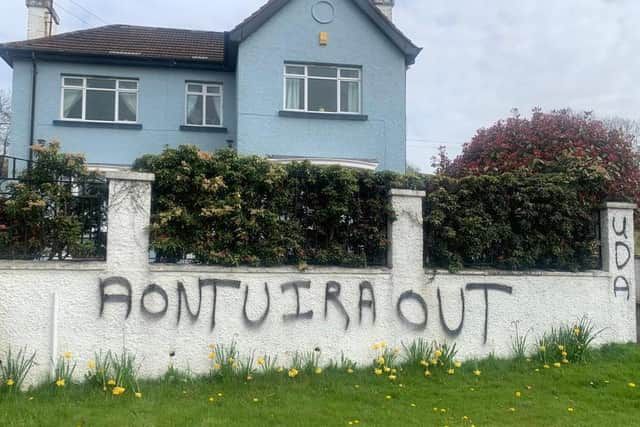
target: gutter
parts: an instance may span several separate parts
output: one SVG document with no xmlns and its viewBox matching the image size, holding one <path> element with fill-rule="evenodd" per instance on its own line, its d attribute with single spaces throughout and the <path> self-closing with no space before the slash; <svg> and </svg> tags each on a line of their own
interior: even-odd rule
<svg viewBox="0 0 640 427">
<path fill-rule="evenodd" d="M 34 143 L 35 123 L 35 107 L 36 99 L 37 77 L 37 70 L 36 55 L 34 51 L 32 54 L 32 76 L 31 99 L 30 129 L 29 151 L 28 155 L 29 163 L 28 167 L 31 168 L 31 163 L 33 159 L 33 152 L 32 147 Z"/>
</svg>

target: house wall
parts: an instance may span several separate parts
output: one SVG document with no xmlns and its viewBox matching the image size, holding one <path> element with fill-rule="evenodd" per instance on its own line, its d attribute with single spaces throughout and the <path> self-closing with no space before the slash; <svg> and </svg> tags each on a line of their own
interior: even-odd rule
<svg viewBox="0 0 640 427">
<path fill-rule="evenodd" d="M 239 46 L 237 74 L 238 90 L 238 148 L 240 152 L 264 155 L 288 155 L 370 159 L 379 159 L 381 168 L 399 171 L 405 171 L 405 104 L 406 68 L 404 56 L 369 19 L 349 0 L 330 0 L 335 9 L 335 20 L 329 24 L 320 24 L 313 19 L 311 9 L 316 0 L 298 0 L 289 3 Z M 369 116 L 367 121 L 347 121 L 281 117 L 277 114 L 283 107 L 283 67 L 285 61 L 316 62 L 335 64 L 358 65 L 362 66 L 362 113 Z M 329 44 L 324 47 L 319 45 L 320 31 L 329 32 Z"/>
<path fill-rule="evenodd" d="M 172 362 L 176 368 L 207 374 L 212 362 L 207 359 L 209 343 L 228 345 L 236 341 L 242 356 L 270 354 L 286 367 L 295 353 L 320 349 L 323 365 L 344 355 L 362 365 L 369 365 L 375 356 L 371 343 L 383 341 L 396 348 L 422 337 L 429 341 L 456 343 L 462 360 L 486 356 L 509 357 L 516 330 L 528 335 L 530 343 L 555 326 L 571 325 L 586 315 L 600 333 L 595 344 L 632 341 L 636 339 L 635 296 L 636 281 L 633 268 L 623 273 L 629 288 L 623 291 L 615 280 L 621 272 L 595 271 L 578 273 L 467 271 L 457 274 L 423 269 L 421 192 L 395 191 L 391 199 L 398 218 L 391 225 L 392 248 L 389 268 L 360 269 L 313 267 L 303 272 L 291 267 L 256 268 L 148 264 L 148 229 L 150 205 L 149 174 L 114 173 L 110 175 L 109 227 L 106 262 L 67 263 L 53 262 L 0 262 L 0 352 L 25 346 L 37 352 L 37 363 L 28 382 L 43 380 L 60 354 L 70 350 L 78 363 L 77 375 L 81 379 L 88 363 L 99 351 L 134 352 L 144 377 L 160 376 Z M 602 212 L 608 224 L 633 223 L 633 209 L 617 207 Z M 614 239 L 615 227 L 601 245 L 615 259 L 618 243 L 630 244 L 620 236 Z M 298 296 L 291 282 L 301 282 Z"/>
<path fill-rule="evenodd" d="M 182 144 L 194 144 L 210 152 L 227 146 L 226 139 L 235 140 L 236 126 L 236 108 L 235 75 L 231 73 L 167 68 L 133 67 L 38 61 L 34 139 L 60 140 L 64 151 L 85 154 L 89 163 L 99 163 L 128 165 L 141 155 L 160 152 L 166 146 L 176 146 Z M 52 122 L 61 118 L 61 74 L 88 75 L 133 78 L 139 79 L 139 102 L 138 119 L 143 129 L 125 129 L 58 126 Z M 224 125 L 229 133 L 192 132 L 179 130 L 185 119 L 185 84 L 186 80 L 224 82 Z M 29 61 L 16 61 L 14 65 L 13 96 L 14 126 L 11 137 L 11 152 L 14 156 L 27 158 L 29 145 L 31 104 L 32 66 Z"/>
</svg>

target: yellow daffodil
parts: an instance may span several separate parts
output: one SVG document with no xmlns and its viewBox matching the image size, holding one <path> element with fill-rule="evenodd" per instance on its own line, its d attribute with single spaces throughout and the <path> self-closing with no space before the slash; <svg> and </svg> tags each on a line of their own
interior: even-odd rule
<svg viewBox="0 0 640 427">
<path fill-rule="evenodd" d="M 442 413 L 446 413 L 447 411 L 447 409 L 443 408 L 441 408 L 440 411 Z"/>
<path fill-rule="evenodd" d="M 211 350 L 215 350 L 216 347 L 215 344 L 212 343 L 208 345 L 208 348 Z"/>
<path fill-rule="evenodd" d="M 458 361 L 454 362 L 455 369 L 456 368 L 461 368 L 462 364 L 461 362 Z"/>
<path fill-rule="evenodd" d="M 562 351 L 561 354 L 565 359 L 568 355 L 569 354 L 565 351 Z"/>
<path fill-rule="evenodd" d="M 142 398 L 142 393 L 140 392 L 136 392 L 135 395 L 136 398 Z"/>
<path fill-rule="evenodd" d="M 219 370 L 221 369 L 221 365 L 219 363 L 215 363 L 213 366 L 215 370 Z"/>
<path fill-rule="evenodd" d="M 436 407 L 434 407 L 433 410 L 433 412 L 438 412 L 438 408 Z"/>
<path fill-rule="evenodd" d="M 553 364 L 554 367 L 559 368 L 561 367 L 561 363 L 557 362 Z"/>
<path fill-rule="evenodd" d="M 355 371 L 351 368 L 348 368 L 347 371 L 348 374 L 353 374 L 354 372 Z"/>
<path fill-rule="evenodd" d="M 393 351 L 395 355 L 398 355 L 400 352 L 401 351 L 400 348 L 396 347 Z"/>
<path fill-rule="evenodd" d="M 276 370 L 276 372 L 281 373 L 285 370 L 284 369 L 283 367 L 278 367 Z"/>
<path fill-rule="evenodd" d="M 236 362 L 235 361 L 232 365 L 233 370 L 234 369 L 237 369 L 239 366 L 240 365 Z"/>
<path fill-rule="evenodd" d="M 412 407 L 416 407 L 416 404 L 415 403 L 411 403 L 410 406 Z"/>
<path fill-rule="evenodd" d="M 319 375 L 322 374 L 323 370 L 321 369 L 323 368 L 317 367 L 315 369 L 315 374 Z"/>
<path fill-rule="evenodd" d="M 111 389 L 111 394 L 113 394 L 115 396 L 119 396 L 125 392 L 127 390 L 123 387 L 114 387 L 112 391 Z"/>
<path fill-rule="evenodd" d="M 93 370 L 96 368 L 96 362 L 93 360 L 89 360 L 87 364 L 88 369 Z"/>
<path fill-rule="evenodd" d="M 510 412 L 515 412 L 516 410 L 516 409 L 512 407 L 510 408 L 509 409 Z"/>
<path fill-rule="evenodd" d="M 392 398 L 392 396 L 388 395 L 387 395 L 384 397 L 388 400 L 391 400 Z"/>
<path fill-rule="evenodd" d="M 212 351 L 208 355 L 208 359 L 210 360 L 214 360 L 216 357 L 216 353 Z"/>
<path fill-rule="evenodd" d="M 478 369 L 477 369 L 473 371 L 473 373 L 475 376 L 479 376 L 481 375 L 481 371 Z"/>
<path fill-rule="evenodd" d="M 257 398 L 253 398 L 253 402 L 255 403 L 259 402 L 259 399 Z"/>
<path fill-rule="evenodd" d="M 426 377 L 429 377 L 433 374 L 428 370 L 427 369 L 424 373 L 425 378 Z"/>
<path fill-rule="evenodd" d="M 249 374 L 246 378 L 247 381 L 252 381 L 253 379 L 254 378 L 250 375 Z"/>
<path fill-rule="evenodd" d="M 396 374 L 397 372 L 398 371 L 394 368 L 391 368 L 390 372 L 392 373 L 390 374 Z"/>
<path fill-rule="evenodd" d="M 564 364 L 568 364 L 570 363 L 568 359 L 563 359 L 562 362 Z"/>
<path fill-rule="evenodd" d="M 115 386 L 116 385 L 116 381 L 114 379 L 110 379 L 107 381 L 107 385 L 111 386 Z"/>
<path fill-rule="evenodd" d="M 389 375 L 389 377 L 388 377 L 390 381 L 395 381 L 397 379 L 396 375 Z"/>
<path fill-rule="evenodd" d="M 377 364 L 381 366 L 385 364 L 385 360 L 384 357 L 381 356 L 377 358 Z"/>
<path fill-rule="evenodd" d="M 295 368 L 291 368 L 288 372 L 288 376 L 291 378 L 293 378 L 297 377 L 299 373 L 297 369 Z"/>
<path fill-rule="evenodd" d="M 531 390 L 533 387 L 529 385 L 527 385 L 526 388 L 527 390 Z"/>
<path fill-rule="evenodd" d="M 65 380 L 59 377 L 55 383 L 57 387 L 64 387 L 65 385 Z"/>
<path fill-rule="evenodd" d="M 435 351 L 435 356 L 436 358 L 440 358 L 442 355 L 442 351 L 438 349 L 438 350 Z"/>
<path fill-rule="evenodd" d="M 546 364 L 542 367 L 545 369 L 550 369 L 550 366 L 547 364 Z"/>
<path fill-rule="evenodd" d="M 636 384 L 632 382 L 631 382 L 627 384 L 629 385 L 628 386 L 631 388 L 636 388 Z"/>
<path fill-rule="evenodd" d="M 219 397 L 223 397 L 223 393 L 222 392 L 218 392 L 217 395 Z"/>
<path fill-rule="evenodd" d="M 574 408 L 570 407 L 566 410 L 568 410 L 568 412 L 572 413 L 574 412 Z"/>
<path fill-rule="evenodd" d="M 379 376 L 383 374 L 383 370 L 378 368 L 374 369 L 374 374 L 377 376 Z"/>
<path fill-rule="evenodd" d="M 515 393 L 515 397 L 518 398 L 522 397 L 521 396 L 521 392 L 520 391 L 516 391 Z"/>
<path fill-rule="evenodd" d="M 6 385 L 10 387 L 12 387 L 15 383 L 13 379 L 10 378 L 6 381 Z"/>
<path fill-rule="evenodd" d="M 387 367 L 384 367 L 384 371 L 385 373 L 389 373 L 391 372 L 391 368 Z"/>
<path fill-rule="evenodd" d="M 68 360 L 72 359 L 72 353 L 70 352 L 65 352 L 63 355 L 64 359 Z"/>
<path fill-rule="evenodd" d="M 546 352 L 546 346 L 542 345 L 539 348 L 540 352 Z"/>
<path fill-rule="evenodd" d="M 424 359 L 420 361 L 420 365 L 425 367 L 429 365 L 429 363 L 425 360 Z"/>
<path fill-rule="evenodd" d="M 228 359 L 228 363 L 231 364 L 235 363 L 234 362 L 234 358 L 233 357 L 229 357 Z"/>
<path fill-rule="evenodd" d="M 213 403 L 215 401 L 214 397 L 209 397 L 208 400 L 209 402 Z"/>
<path fill-rule="evenodd" d="M 564 346 L 562 345 L 558 345 L 558 350 L 560 351 L 564 351 Z"/>
<path fill-rule="evenodd" d="M 257 365 L 262 366 L 266 365 L 265 364 L 265 358 L 263 357 L 259 357 L 257 360 Z"/>
<path fill-rule="evenodd" d="M 446 372 L 450 375 L 454 375 L 455 373 L 455 369 L 451 368 Z"/>
<path fill-rule="evenodd" d="M 581 331 L 581 329 L 577 327 L 573 330 L 573 331 L 576 336 L 580 335 Z"/>
</svg>

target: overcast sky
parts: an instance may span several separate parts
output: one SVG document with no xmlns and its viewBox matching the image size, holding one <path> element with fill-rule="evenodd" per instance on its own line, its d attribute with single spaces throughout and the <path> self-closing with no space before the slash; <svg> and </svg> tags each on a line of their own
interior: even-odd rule
<svg viewBox="0 0 640 427">
<path fill-rule="evenodd" d="M 640 115 L 640 0 L 397 0 L 394 15 L 395 23 L 424 50 L 408 74 L 408 161 L 425 169 L 439 145 L 446 145 L 450 154 L 457 154 L 462 144 L 470 139 L 477 130 L 509 115 L 514 107 L 526 112 L 538 105 L 546 110 L 567 107 L 579 110 L 592 110 L 601 116 L 619 116 L 637 119 Z M 214 30 L 229 30 L 266 0 L 53 0 L 62 20 L 61 31 L 67 31 L 114 23 Z M 24 39 L 26 31 L 25 0 L 0 0 L 0 42 Z M 11 70 L 3 61 L 0 67 L 0 89 L 10 89 Z"/>
</svg>

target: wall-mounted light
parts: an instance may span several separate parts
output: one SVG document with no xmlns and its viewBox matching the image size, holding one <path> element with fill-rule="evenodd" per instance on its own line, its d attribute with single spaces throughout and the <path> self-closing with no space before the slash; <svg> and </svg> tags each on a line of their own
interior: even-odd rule
<svg viewBox="0 0 640 427">
<path fill-rule="evenodd" d="M 329 41 L 329 36 L 328 32 L 320 32 L 319 35 L 319 42 L 320 46 L 327 46 Z"/>
</svg>

